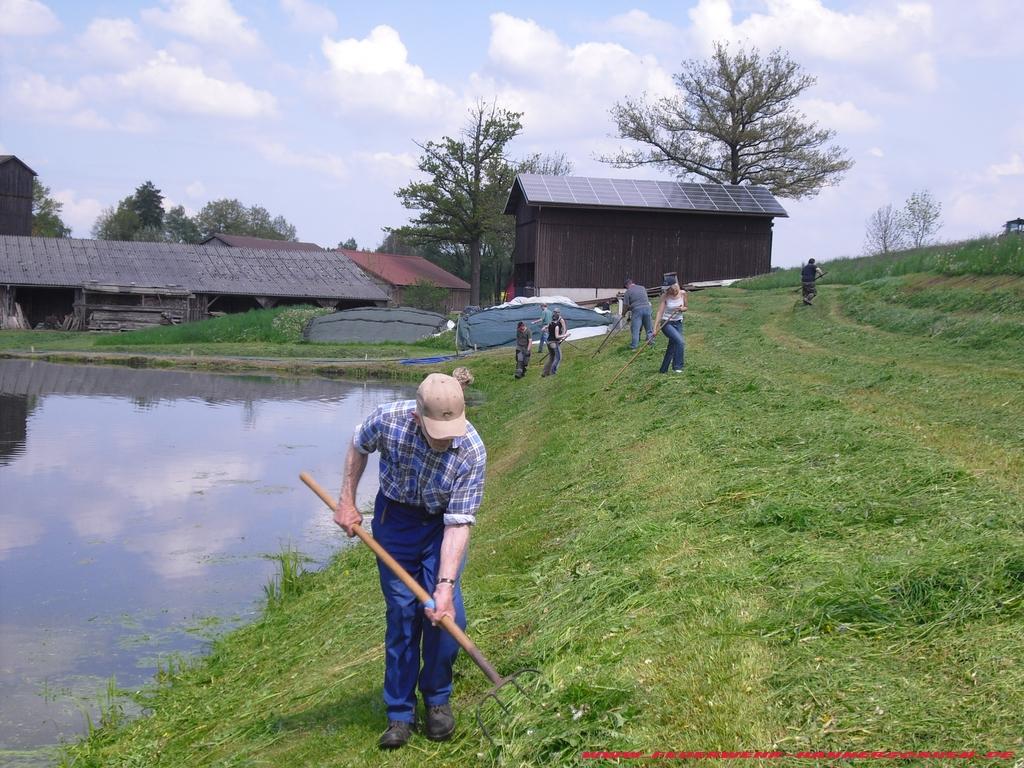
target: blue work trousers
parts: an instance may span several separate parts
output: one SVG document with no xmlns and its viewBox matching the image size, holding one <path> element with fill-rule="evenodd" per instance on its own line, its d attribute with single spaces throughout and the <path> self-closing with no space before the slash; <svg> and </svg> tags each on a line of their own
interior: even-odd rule
<svg viewBox="0 0 1024 768">
<path fill-rule="evenodd" d="M 683 333 L 683 321 L 681 319 L 664 323 L 662 330 L 668 341 L 668 347 L 665 353 L 661 367 L 660 372 L 667 373 L 670 362 L 674 371 L 682 370 L 684 366 L 684 359 L 685 345 Z"/>
<path fill-rule="evenodd" d="M 453 665 L 460 646 L 441 626 L 434 627 L 424 616 L 423 607 L 414 595 L 388 567 L 378 560 L 381 587 L 386 603 L 385 671 L 383 695 L 388 719 L 413 723 L 415 719 L 417 683 L 426 707 L 447 704 L 451 694 Z M 410 574 L 429 594 L 433 595 L 440 565 L 440 553 L 444 527 L 442 515 L 427 515 L 425 509 L 395 502 L 377 492 L 372 529 L 374 537 Z M 453 598 L 457 624 L 464 629 L 466 625 L 460 579 L 457 575 Z"/>
<path fill-rule="evenodd" d="M 639 342 L 639 333 L 641 324 L 646 332 L 646 337 L 650 337 L 653 332 L 652 309 L 650 305 L 631 310 L 631 349 L 637 349 Z"/>
</svg>

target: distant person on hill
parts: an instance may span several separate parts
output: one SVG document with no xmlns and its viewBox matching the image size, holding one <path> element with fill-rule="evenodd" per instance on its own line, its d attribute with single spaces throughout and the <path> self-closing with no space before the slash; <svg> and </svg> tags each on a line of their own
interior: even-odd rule
<svg viewBox="0 0 1024 768">
<path fill-rule="evenodd" d="M 802 298 L 804 304 L 810 306 L 817 293 L 816 288 L 816 280 L 825 274 L 817 266 L 814 258 L 810 258 L 807 263 L 801 270 Z"/>
<path fill-rule="evenodd" d="M 552 318 L 547 328 L 548 333 L 547 348 L 548 353 L 544 368 L 541 376 L 555 375 L 561 360 L 561 343 L 568 334 L 567 323 L 562 317 L 559 310 L 555 309 L 552 313 Z"/>
<path fill-rule="evenodd" d="M 524 377 L 526 372 L 531 355 L 532 349 L 532 334 L 525 322 L 521 321 L 517 324 L 516 339 L 516 351 L 515 349 L 516 360 L 515 378 L 520 379 Z"/>
<path fill-rule="evenodd" d="M 668 346 L 659 372 L 667 374 L 670 363 L 674 372 L 683 373 L 684 363 L 685 345 L 683 331 L 683 313 L 687 311 L 686 293 L 681 288 L 678 282 L 673 282 L 666 290 L 661 299 L 655 320 L 655 324 L 663 333 L 668 340 Z"/>
<path fill-rule="evenodd" d="M 452 375 L 461 385 L 463 392 L 474 382 L 474 378 L 470 370 L 465 367 L 458 367 L 453 370 Z"/>
<path fill-rule="evenodd" d="M 449 740 L 456 726 L 449 703 L 453 679 L 453 665 L 460 647 L 456 640 L 437 624 L 448 615 L 462 628 L 466 628 L 460 577 L 472 528 L 483 497 L 486 457 L 485 447 L 474 427 L 466 419 L 462 386 L 451 376 L 432 372 L 419 385 L 416 398 L 379 405 L 356 428 L 346 455 L 341 493 L 333 519 L 351 538 L 363 518 L 356 506 L 356 490 L 371 453 L 379 452 L 379 488 L 375 502 L 372 529 L 375 538 L 432 596 L 435 608 L 421 607 L 413 592 L 382 562 L 378 561 L 379 578 L 386 605 L 385 664 L 383 695 L 389 727 L 379 738 L 380 749 L 395 749 L 408 743 L 416 719 L 417 687 L 426 710 L 422 731 L 430 741 Z"/>
<path fill-rule="evenodd" d="M 552 316 L 552 310 L 549 309 L 547 303 L 541 303 L 542 314 L 540 318 L 531 322 L 530 325 L 541 324 L 541 334 L 538 349 L 543 349 L 548 339 L 548 329 Z"/>
<path fill-rule="evenodd" d="M 631 279 L 626 279 L 625 284 L 625 292 L 623 300 L 623 316 L 630 313 L 631 319 L 631 338 L 630 349 L 637 349 L 639 342 L 639 332 L 642 324 L 646 332 L 646 339 L 650 340 L 653 334 L 652 315 L 652 306 L 645 287 L 637 284 Z"/>
</svg>

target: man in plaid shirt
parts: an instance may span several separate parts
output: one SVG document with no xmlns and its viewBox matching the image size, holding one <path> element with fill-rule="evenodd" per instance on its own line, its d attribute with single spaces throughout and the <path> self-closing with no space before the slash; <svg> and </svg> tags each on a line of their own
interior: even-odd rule
<svg viewBox="0 0 1024 768">
<path fill-rule="evenodd" d="M 466 419 L 462 387 L 456 379 L 442 374 L 429 374 L 419 386 L 416 399 L 379 406 L 357 427 L 347 454 L 341 496 L 333 519 L 350 537 L 362 518 L 355 505 L 355 492 L 371 452 L 380 451 L 379 491 L 376 498 L 372 528 L 377 541 L 434 597 L 435 609 L 422 608 L 411 591 L 382 563 L 378 562 L 381 586 L 387 605 L 386 654 L 384 696 L 389 723 L 378 744 L 385 749 L 401 747 L 409 740 L 415 719 L 417 682 L 426 710 L 424 733 L 431 740 L 449 739 L 456 725 L 448 703 L 452 685 L 452 667 L 460 645 L 436 624 L 447 614 L 464 630 L 466 624 L 459 581 L 471 527 L 482 500 L 487 452 L 477 432 Z"/>
</svg>

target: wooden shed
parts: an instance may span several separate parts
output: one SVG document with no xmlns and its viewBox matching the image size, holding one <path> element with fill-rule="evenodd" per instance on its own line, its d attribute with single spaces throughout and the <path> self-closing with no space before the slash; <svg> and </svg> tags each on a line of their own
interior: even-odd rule
<svg viewBox="0 0 1024 768">
<path fill-rule="evenodd" d="M 517 295 L 536 293 L 564 295 L 579 301 L 614 295 L 628 276 L 646 286 L 660 285 L 664 274 L 675 272 L 682 283 L 745 277 L 770 272 L 773 218 L 789 216 L 765 187 L 641 180 L 518 174 L 503 212 L 516 217 L 513 276 Z"/>
<path fill-rule="evenodd" d="M 0 327 L 71 327 L 84 330 L 129 330 L 151 324 L 171 324 L 205 319 L 215 312 L 231 313 L 286 304 L 310 304 L 339 309 L 385 305 L 389 296 L 346 256 L 322 250 L 270 250 L 184 244 L 87 240 L 64 238 L 0 236 Z"/>
<path fill-rule="evenodd" d="M 11 235 L 30 236 L 32 229 L 32 217 L 33 183 L 36 173 L 14 155 L 0 155 L 0 235 Z"/>
</svg>

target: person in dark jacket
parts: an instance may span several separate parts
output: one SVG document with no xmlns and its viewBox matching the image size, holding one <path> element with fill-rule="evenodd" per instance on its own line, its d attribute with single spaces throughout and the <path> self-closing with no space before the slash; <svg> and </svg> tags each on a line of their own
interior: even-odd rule
<svg viewBox="0 0 1024 768">
<path fill-rule="evenodd" d="M 525 322 L 521 321 L 517 324 L 516 339 L 516 363 L 515 378 L 520 379 L 524 377 L 530 358 L 532 350 L 532 335 L 528 327 Z"/>
<path fill-rule="evenodd" d="M 801 269 L 802 297 L 804 305 L 812 305 L 813 300 L 816 295 L 816 280 L 824 274 L 821 269 L 816 266 L 815 259 L 811 258 Z"/>
</svg>

